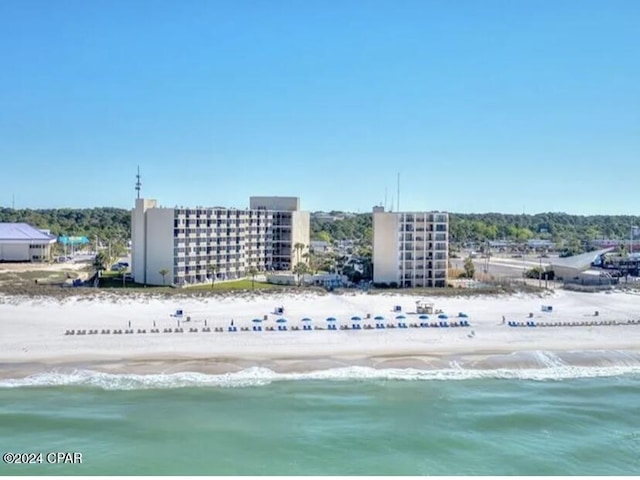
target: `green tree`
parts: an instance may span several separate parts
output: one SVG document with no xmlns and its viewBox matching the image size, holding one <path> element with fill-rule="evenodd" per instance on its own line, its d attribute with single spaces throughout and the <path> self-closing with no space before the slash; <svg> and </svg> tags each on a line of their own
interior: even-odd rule
<svg viewBox="0 0 640 480">
<path fill-rule="evenodd" d="M 105 254 L 105 252 L 100 252 L 95 257 L 93 265 L 96 270 L 101 271 L 106 270 L 109 262 L 108 255 Z"/>
<path fill-rule="evenodd" d="M 318 240 L 328 242 L 330 243 L 332 240 L 331 236 L 328 232 L 324 231 L 319 231 L 316 236 Z"/>
<path fill-rule="evenodd" d="M 475 274 L 475 266 L 471 258 L 467 257 L 464 262 L 464 277 L 470 279 L 474 278 Z"/>
<path fill-rule="evenodd" d="M 301 259 L 301 255 L 306 246 L 302 243 L 298 242 L 294 244 L 294 250 L 296 251 L 297 257 L 297 263 L 300 263 Z"/>
<path fill-rule="evenodd" d="M 169 270 L 166 268 L 164 268 L 160 270 L 159 273 L 162 277 L 163 279 L 163 285 L 166 285 L 166 275 L 170 274 L 169 273 Z"/>
<path fill-rule="evenodd" d="M 298 263 L 294 266 L 293 273 L 297 275 L 297 280 L 298 286 L 301 286 L 301 279 L 303 275 L 308 273 L 308 267 L 306 263 L 302 262 Z"/>
<path fill-rule="evenodd" d="M 313 273 L 315 272 L 317 268 L 316 266 L 318 262 L 317 263 L 317 258 L 315 254 L 313 254 L 309 251 L 308 251 L 303 254 L 302 253 L 302 257 L 307 264 L 309 268 L 309 273 Z"/>
<path fill-rule="evenodd" d="M 256 267 L 254 266 L 252 266 L 248 268 L 247 273 L 251 278 L 252 282 L 252 289 L 255 289 L 255 277 L 258 273 L 258 271 Z"/>
</svg>

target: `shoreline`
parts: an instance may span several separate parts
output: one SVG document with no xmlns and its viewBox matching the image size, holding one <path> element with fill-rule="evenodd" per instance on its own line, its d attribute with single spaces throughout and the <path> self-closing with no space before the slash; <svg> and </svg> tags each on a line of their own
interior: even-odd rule
<svg viewBox="0 0 640 480">
<path fill-rule="evenodd" d="M 311 375 L 354 368 L 368 369 L 382 373 L 389 371 L 407 371 L 429 373 L 449 371 L 470 372 L 521 372 L 570 369 L 578 371 L 582 369 L 587 377 L 590 370 L 615 369 L 637 370 L 640 374 L 640 348 L 619 350 L 525 351 L 460 354 L 397 355 L 332 357 L 314 357 L 255 359 L 245 357 L 229 358 L 131 358 L 122 360 L 112 359 L 72 361 L 68 360 L 51 362 L 7 363 L 0 364 L 0 382 L 48 374 L 73 375 L 79 372 L 86 374 L 104 374 L 118 376 L 168 376 L 184 374 L 199 374 L 209 376 L 227 376 L 251 371 L 257 369 L 279 375 Z"/>
</svg>

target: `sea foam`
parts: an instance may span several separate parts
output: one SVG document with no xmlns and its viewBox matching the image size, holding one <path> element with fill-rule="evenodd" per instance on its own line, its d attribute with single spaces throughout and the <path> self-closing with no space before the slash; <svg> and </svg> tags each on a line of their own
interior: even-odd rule
<svg viewBox="0 0 640 480">
<path fill-rule="evenodd" d="M 195 372 L 185 372 L 166 374 L 118 374 L 106 373 L 90 370 L 54 370 L 25 377 L 0 380 L 0 388 L 74 386 L 93 387 L 108 390 L 164 389 L 192 387 L 210 387 L 233 388 L 262 386 L 281 381 L 300 381 L 311 380 L 334 381 L 357 381 L 380 380 L 415 381 L 460 380 L 487 379 L 515 379 L 537 381 L 556 381 L 568 379 L 624 376 L 640 374 L 640 365 L 636 361 L 594 366 L 570 365 L 551 352 L 533 352 L 542 367 L 530 368 L 500 368 L 488 369 L 466 368 L 455 362 L 451 362 L 449 368 L 439 369 L 395 368 L 377 368 L 358 366 L 352 366 L 298 373 L 279 373 L 265 367 L 250 367 L 234 373 L 216 374 L 208 374 Z"/>
</svg>

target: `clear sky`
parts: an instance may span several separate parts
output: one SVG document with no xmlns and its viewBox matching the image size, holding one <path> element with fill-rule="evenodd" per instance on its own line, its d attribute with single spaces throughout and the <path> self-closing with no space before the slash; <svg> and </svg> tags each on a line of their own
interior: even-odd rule
<svg viewBox="0 0 640 480">
<path fill-rule="evenodd" d="M 220 205 L 247 208 L 249 195 L 300 195 L 303 209 L 365 211 L 395 196 L 397 171 L 401 173 L 401 210 L 523 213 L 554 211 L 582 214 L 639 214 L 640 206 L 640 0 L 614 0 L 360 0 L 293 1 L 265 0 L 125 0 L 4 0 L 0 2 L 0 205 L 27 208 L 133 206 L 136 167 L 140 164 L 144 197 L 156 198 L 164 205 Z"/>
</svg>

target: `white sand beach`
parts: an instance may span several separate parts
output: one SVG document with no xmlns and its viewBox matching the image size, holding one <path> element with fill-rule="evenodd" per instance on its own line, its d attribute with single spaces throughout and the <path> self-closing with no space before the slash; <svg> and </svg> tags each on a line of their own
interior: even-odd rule
<svg viewBox="0 0 640 480">
<path fill-rule="evenodd" d="M 550 323 L 559 322 L 625 322 L 640 319 L 640 295 L 632 293 L 583 293 L 558 291 L 546 296 L 519 294 L 515 295 L 444 298 L 362 293 L 329 295 L 305 294 L 273 294 L 181 299 L 154 299 L 147 296 L 132 297 L 75 297 L 65 300 L 0 297 L 0 376 L 7 378 L 19 372 L 64 366 L 89 367 L 107 372 L 166 373 L 179 371 L 232 372 L 257 365 L 280 371 L 293 372 L 344 366 L 372 366 L 376 368 L 439 368 L 462 363 L 468 368 L 490 368 L 535 366 L 540 360 L 523 352 L 561 352 L 575 364 L 610 361 L 615 352 L 635 361 L 634 351 L 640 352 L 640 324 L 542 327 L 510 327 L 502 321 Z M 383 315 L 386 323 L 397 323 L 394 305 L 401 305 L 407 324 L 419 323 L 415 300 L 431 301 L 454 321 L 459 312 L 467 313 L 470 327 L 342 330 L 328 331 L 326 317 L 336 317 L 339 325 L 352 325 L 350 318 L 355 315 L 362 317 L 361 325 L 373 324 L 374 316 Z M 252 319 L 268 316 L 262 327 L 276 326 L 275 319 L 287 318 L 288 331 L 240 331 L 244 327 L 253 328 Z M 163 333 L 164 329 L 175 329 L 179 322 L 169 314 L 181 308 L 191 322 L 181 321 L 182 333 Z M 311 324 L 324 330 L 290 330 L 305 317 L 313 318 Z M 94 330 L 99 334 L 65 335 L 66 330 Z M 134 334 L 101 334 L 102 330 L 123 330 L 134 329 Z M 284 306 L 285 315 L 274 315 L 274 307 Z M 231 319 L 238 328 L 237 332 L 227 332 Z M 542 305 L 552 305 L 553 312 L 542 312 Z M 155 324 L 160 333 L 150 333 Z M 212 331 L 202 332 L 205 323 Z"/>
</svg>

